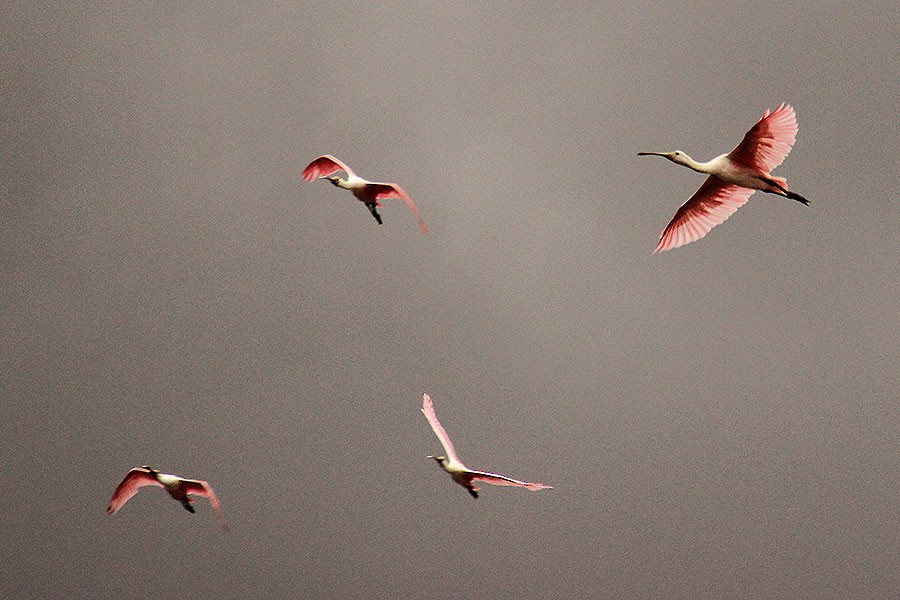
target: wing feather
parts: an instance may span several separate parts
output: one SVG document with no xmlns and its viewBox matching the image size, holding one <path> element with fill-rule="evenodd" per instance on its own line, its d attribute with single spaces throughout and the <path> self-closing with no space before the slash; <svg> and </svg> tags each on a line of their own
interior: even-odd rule
<svg viewBox="0 0 900 600">
<path fill-rule="evenodd" d="M 198 480 L 190 480 L 183 480 L 183 487 L 186 493 L 207 498 L 215 512 L 217 521 L 221 530 L 226 533 L 228 529 L 223 516 L 220 503 L 212 487 L 206 481 Z"/>
<path fill-rule="evenodd" d="M 389 198 L 394 198 L 403 200 L 414 215 L 423 234 L 428 234 L 428 228 L 418 210 L 413 202 L 406 192 L 398 185 L 394 183 L 371 183 L 370 185 L 375 191 L 375 200 L 381 200 Z"/>
<path fill-rule="evenodd" d="M 471 479 L 475 481 L 479 481 L 494 485 L 503 486 L 507 486 L 524 487 L 530 490 L 553 489 L 552 486 L 545 485 L 540 483 L 534 483 L 517 480 L 500 474 L 480 471 L 471 471 Z"/>
<path fill-rule="evenodd" d="M 461 462 L 447 433 L 437 418 L 434 410 L 432 400 L 426 392 L 423 396 L 423 404 L 422 411 L 436 436 L 439 440 L 443 447 L 448 459 L 452 462 Z"/>
<path fill-rule="evenodd" d="M 767 173 L 780 165 L 789 154 L 796 139 L 798 128 L 795 111 L 792 106 L 783 103 L 771 113 L 767 109 L 760 119 L 745 135 L 741 142 L 728 156 L 734 163 L 748 168 Z"/>
<path fill-rule="evenodd" d="M 709 176 L 693 196 L 683 204 L 663 231 L 653 253 L 669 250 L 700 239 L 706 235 L 712 228 L 728 219 L 736 210 L 747 202 L 750 196 L 755 190 L 729 184 L 713 176 Z"/>
<path fill-rule="evenodd" d="M 138 492 L 141 487 L 152 485 L 163 487 L 152 475 L 148 469 L 142 468 L 133 468 L 129 472 L 118 485 L 113 494 L 107 508 L 107 514 L 114 514 L 131 498 Z"/>
<path fill-rule="evenodd" d="M 307 181 L 311 181 L 321 177 L 326 177 L 338 171 L 342 170 L 347 173 L 348 177 L 352 177 L 356 175 L 347 165 L 332 155 L 322 155 L 312 161 L 302 172 L 302 177 Z"/>
</svg>

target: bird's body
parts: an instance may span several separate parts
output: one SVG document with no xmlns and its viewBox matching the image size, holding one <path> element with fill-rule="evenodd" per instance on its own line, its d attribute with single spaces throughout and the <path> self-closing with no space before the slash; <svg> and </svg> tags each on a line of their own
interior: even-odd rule
<svg viewBox="0 0 900 600">
<path fill-rule="evenodd" d="M 749 199 L 750 195 L 757 190 L 782 196 L 809 205 L 805 198 L 788 190 L 786 179 L 771 175 L 770 171 L 782 163 L 789 153 L 795 141 L 798 129 L 794 110 L 790 105 L 782 104 L 773 112 L 766 111 L 761 118 L 747 133 L 739 145 L 730 153 L 721 155 L 707 162 L 698 162 L 680 150 L 669 152 L 641 152 L 637 155 L 657 155 L 709 176 L 694 195 L 681 206 L 663 232 L 654 252 L 661 252 L 701 239 L 714 227 L 724 221 Z"/>
<path fill-rule="evenodd" d="M 521 481 L 500 474 L 470 469 L 461 462 L 448 435 L 436 416 L 431 398 L 428 394 L 423 394 L 423 404 L 422 411 L 445 451 L 446 456 L 429 456 L 428 458 L 434 459 L 452 478 L 455 482 L 467 489 L 474 498 L 478 497 L 477 481 L 495 485 L 522 487 L 532 490 L 551 489 L 553 487 L 542 484 Z"/>
<path fill-rule="evenodd" d="M 414 214 L 422 232 L 427 233 L 428 229 L 415 205 L 403 189 L 398 185 L 394 183 L 371 182 L 360 177 L 347 165 L 332 155 L 323 155 L 313 160 L 304 170 L 302 176 L 307 181 L 312 181 L 318 178 L 326 178 L 336 186 L 350 191 L 359 200 L 364 203 L 378 223 L 382 225 L 382 219 L 377 209 L 381 206 L 380 201 L 389 198 L 395 198 L 403 200 Z M 347 180 L 332 175 L 339 171 L 344 171 L 347 175 Z"/>
<path fill-rule="evenodd" d="M 215 512 L 219 526 L 223 531 L 227 531 L 227 527 L 222 516 L 220 504 L 211 486 L 206 481 L 183 478 L 175 475 L 162 473 L 147 466 L 131 469 L 119 484 L 113 494 L 107 508 L 107 514 L 114 514 L 143 487 L 153 485 L 163 488 L 189 512 L 194 514 L 195 510 L 191 503 L 194 495 L 208 498 Z"/>
</svg>

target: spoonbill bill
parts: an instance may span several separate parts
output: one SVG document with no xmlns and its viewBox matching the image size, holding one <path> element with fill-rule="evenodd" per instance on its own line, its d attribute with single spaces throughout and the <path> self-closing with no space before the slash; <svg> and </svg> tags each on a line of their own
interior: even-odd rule
<svg viewBox="0 0 900 600">
<path fill-rule="evenodd" d="M 783 102 L 774 112 L 766 110 L 758 122 L 747 132 L 739 145 L 729 153 L 721 155 L 707 162 L 699 163 L 680 150 L 668 152 L 638 152 L 639 156 L 656 155 L 709 176 L 697 191 L 679 209 L 663 231 L 654 252 L 662 252 L 701 239 L 714 227 L 723 222 L 749 199 L 755 190 L 778 195 L 809 205 L 805 198 L 788 190 L 786 179 L 770 175 L 770 171 L 780 165 L 790 152 L 795 141 L 798 128 L 794 109 Z"/>
<path fill-rule="evenodd" d="M 468 469 L 460 460 L 448 435 L 436 416 L 430 396 L 426 392 L 423 396 L 423 404 L 422 411 L 429 424 L 443 446 L 446 456 L 430 456 L 426 457 L 434 460 L 449 474 L 455 482 L 467 489 L 474 498 L 478 498 L 478 489 L 475 482 L 482 482 L 494 485 L 524 487 L 530 490 L 551 489 L 553 487 L 542 484 L 525 482 L 510 478 L 499 474 Z"/>
<path fill-rule="evenodd" d="M 357 199 L 364 203 L 378 223 L 382 225 L 382 219 L 377 209 L 381 206 L 380 200 L 395 198 L 403 200 L 413 213 L 423 234 L 428 232 L 428 228 L 413 202 L 404 190 L 395 183 L 385 183 L 368 181 L 360 177 L 347 165 L 332 155 L 322 155 L 315 159 L 303 170 L 302 177 L 307 181 L 312 181 L 317 178 L 324 178 L 328 180 L 334 185 L 343 189 L 350 190 Z M 332 174 L 342 170 L 348 175 L 346 180 Z"/>
<path fill-rule="evenodd" d="M 212 488 L 206 481 L 181 478 L 179 476 L 163 473 L 146 465 L 141 467 L 131 469 L 119 484 L 114 492 L 107 508 L 107 513 L 111 515 L 115 513 L 144 486 L 153 485 L 162 487 L 189 512 L 195 513 L 195 509 L 192 505 L 192 495 L 207 497 L 215 513 L 220 528 L 224 533 L 228 530 L 221 512 L 221 505 Z"/>
</svg>

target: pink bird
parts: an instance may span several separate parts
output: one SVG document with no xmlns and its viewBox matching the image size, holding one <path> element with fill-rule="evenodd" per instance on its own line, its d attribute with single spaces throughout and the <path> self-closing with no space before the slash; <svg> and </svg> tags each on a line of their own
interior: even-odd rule
<svg viewBox="0 0 900 600">
<path fill-rule="evenodd" d="M 115 513 L 144 486 L 153 485 L 162 487 L 189 512 L 195 513 L 191 495 L 207 497 L 215 513 L 220 528 L 224 533 L 228 530 L 221 512 L 221 506 L 212 488 L 206 481 L 186 479 L 173 475 L 162 473 L 145 465 L 139 468 L 132 468 L 119 484 L 114 492 L 107 508 L 107 513 L 111 515 Z"/>
<path fill-rule="evenodd" d="M 326 178 L 335 186 L 345 189 L 350 190 L 357 199 L 364 203 L 378 223 L 382 225 L 382 219 L 377 209 L 381 206 L 380 200 L 391 198 L 402 199 L 413 213 L 423 233 L 427 233 L 428 229 L 416 207 L 410 198 L 400 186 L 394 183 L 370 182 L 358 176 L 344 163 L 332 155 L 324 155 L 315 159 L 304 169 L 302 176 L 307 181 L 312 181 L 317 178 Z M 346 180 L 332 174 L 339 171 L 343 171 L 348 175 Z"/>
<path fill-rule="evenodd" d="M 474 498 L 478 497 L 476 482 L 482 482 L 495 485 L 524 487 L 530 490 L 551 489 L 553 487 L 537 483 L 529 483 L 510 478 L 499 474 L 468 469 L 459 459 L 451 440 L 436 416 L 430 396 L 426 392 L 423 396 L 423 403 L 422 412 L 441 443 L 447 456 L 428 456 L 427 458 L 434 459 L 453 479 L 457 483 L 467 489 Z"/>
<path fill-rule="evenodd" d="M 701 239 L 714 227 L 723 222 L 749 199 L 755 190 L 776 194 L 809 205 L 805 198 L 788 190 L 786 179 L 770 175 L 770 171 L 782 163 L 789 153 L 795 141 L 798 128 L 794 108 L 783 103 L 773 112 L 766 111 L 758 122 L 748 131 L 739 145 L 728 154 L 724 154 L 704 163 L 699 163 L 680 150 L 669 152 L 639 152 L 638 156 L 657 155 L 696 171 L 710 175 L 693 196 L 682 205 L 662 233 L 654 253 L 671 249 Z"/>
</svg>

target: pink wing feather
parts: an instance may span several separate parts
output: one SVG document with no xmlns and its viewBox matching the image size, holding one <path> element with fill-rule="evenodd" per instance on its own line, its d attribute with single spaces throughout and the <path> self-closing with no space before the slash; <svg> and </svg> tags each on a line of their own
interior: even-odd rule
<svg viewBox="0 0 900 600">
<path fill-rule="evenodd" d="M 540 483 L 525 482 L 505 476 L 499 474 L 479 471 L 473 471 L 470 478 L 475 481 L 481 481 L 489 484 L 501 486 L 509 486 L 524 487 L 530 490 L 553 489 L 552 486 L 545 485 Z"/>
<path fill-rule="evenodd" d="M 114 514 L 130 499 L 138 492 L 141 487 L 152 485 L 163 487 L 151 474 L 149 470 L 142 468 L 134 468 L 127 474 L 119 484 L 113 494 L 107 508 L 107 514 Z"/>
<path fill-rule="evenodd" d="M 654 253 L 669 250 L 700 239 L 706 235 L 712 228 L 728 219 L 737 209 L 746 203 L 755 190 L 726 183 L 711 175 L 701 186 L 694 195 L 681 206 L 662 233 Z"/>
<path fill-rule="evenodd" d="M 423 234 L 428 234 L 428 228 L 412 200 L 400 186 L 394 183 L 373 183 L 369 185 L 373 187 L 377 190 L 375 196 L 376 200 L 382 200 L 388 198 L 394 198 L 403 200 L 414 215 Z"/>
<path fill-rule="evenodd" d="M 186 492 L 190 494 L 207 498 L 215 512 L 217 521 L 221 530 L 226 533 L 228 529 L 221 510 L 221 505 L 211 486 L 207 482 L 199 480 L 183 480 L 183 485 Z"/>
<path fill-rule="evenodd" d="M 311 162 L 303 171 L 302 176 L 306 181 L 311 181 L 321 177 L 326 177 L 338 171 L 343 170 L 352 178 L 355 174 L 347 165 L 332 155 L 322 155 Z"/>
<path fill-rule="evenodd" d="M 461 462 L 447 433 L 437 418 L 434 410 L 432 400 L 426 392 L 423 396 L 423 404 L 422 411 L 433 431 L 441 443 L 446 453 L 449 460 L 456 462 Z"/>
<path fill-rule="evenodd" d="M 767 109 L 760 119 L 745 135 L 741 143 L 727 156 L 736 164 L 765 173 L 769 172 L 781 164 L 790 152 L 795 141 L 798 128 L 795 112 L 792 106 L 782 103 L 776 110 L 770 113 Z"/>
</svg>

